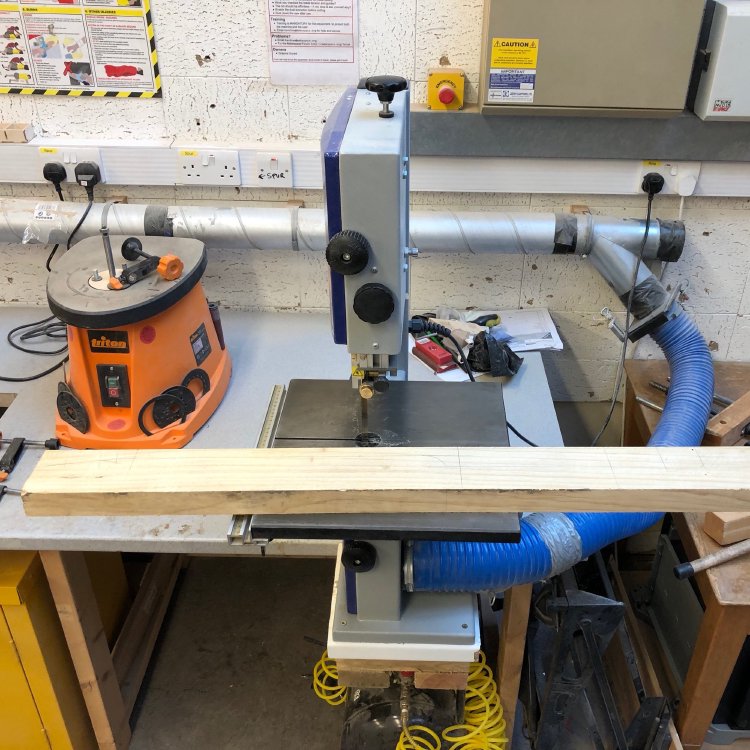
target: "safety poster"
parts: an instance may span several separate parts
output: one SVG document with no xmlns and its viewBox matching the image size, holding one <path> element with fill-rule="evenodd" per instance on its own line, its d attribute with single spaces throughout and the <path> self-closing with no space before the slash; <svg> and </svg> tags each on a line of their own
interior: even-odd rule
<svg viewBox="0 0 750 750">
<path fill-rule="evenodd" d="M 0 93 L 42 95 L 145 97 L 161 97 L 161 87 L 149 0 L 51 0 L 7 2 L 0 1 Z"/>
<path fill-rule="evenodd" d="M 355 84 L 358 80 L 358 24 L 356 0 L 268 0 L 269 62 L 272 83 L 279 85 L 292 84 Z"/>
</svg>

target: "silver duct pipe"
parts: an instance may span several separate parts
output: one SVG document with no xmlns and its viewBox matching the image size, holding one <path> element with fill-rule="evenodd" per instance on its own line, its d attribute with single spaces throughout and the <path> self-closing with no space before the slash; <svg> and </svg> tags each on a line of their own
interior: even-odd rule
<svg viewBox="0 0 750 750">
<path fill-rule="evenodd" d="M 635 318 L 642 319 L 658 310 L 666 310 L 671 301 L 670 295 L 662 284 L 644 263 L 638 264 L 638 257 L 605 237 L 597 237 L 589 257 L 590 261 L 627 308 L 634 271 L 638 270 L 636 281 L 633 291 L 631 309 Z"/>
<path fill-rule="evenodd" d="M 572 254 L 587 255 L 592 251 L 597 237 L 605 237 L 631 252 L 638 252 L 646 224 L 642 220 L 559 213 L 513 213 L 466 211 L 412 211 L 410 217 L 411 245 L 425 252 Z M 288 249 L 322 252 L 327 242 L 324 210 L 289 207 L 270 208 L 232 207 L 220 208 L 118 204 L 109 211 L 108 224 L 111 234 L 193 237 L 213 248 L 277 250 Z M 85 210 L 85 203 L 59 203 L 44 216 L 39 216 L 40 201 L 0 199 L 0 243 L 64 244 Z M 645 260 L 678 260 L 683 247 L 685 234 L 682 222 L 653 219 L 644 253 Z M 76 234 L 76 241 L 99 233 L 103 204 L 95 204 Z"/>
</svg>

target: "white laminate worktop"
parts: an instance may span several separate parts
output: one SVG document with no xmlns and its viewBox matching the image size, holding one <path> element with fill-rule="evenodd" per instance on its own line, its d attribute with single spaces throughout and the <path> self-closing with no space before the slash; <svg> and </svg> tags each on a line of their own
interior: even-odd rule
<svg viewBox="0 0 750 750">
<path fill-rule="evenodd" d="M 222 311 L 226 343 L 233 360 L 233 374 L 229 389 L 221 406 L 186 449 L 256 446 L 274 384 L 286 385 L 291 378 L 348 378 L 350 367 L 347 349 L 332 342 L 327 314 L 238 312 Z M 257 545 L 228 545 L 226 535 L 231 520 L 230 516 L 58 517 L 26 517 L 20 497 L 6 494 L 0 501 L 0 549 L 108 550 L 205 554 L 261 554 Z M 507 418 L 532 441 L 549 446 L 563 444 L 540 353 L 525 353 L 521 371 L 503 385 Z M 22 436 L 33 440 L 53 437 L 56 389 L 61 370 L 40 380 L 22 384 L 0 383 L 0 393 L 19 394 L 0 420 L 0 429 L 6 437 Z M 42 319 L 45 309 L 0 307 L 0 375 L 26 375 L 47 369 L 57 358 L 26 355 L 11 348 L 5 341 L 5 332 L 18 324 Z M 338 542 L 280 541 L 269 544 L 266 555 L 334 555 Z M 28 448 L 6 484 L 20 488 L 32 470 L 41 452 Z M 411 377 L 422 380 L 434 377 L 417 363 Z M 511 433 L 511 445 L 524 445 Z"/>
</svg>

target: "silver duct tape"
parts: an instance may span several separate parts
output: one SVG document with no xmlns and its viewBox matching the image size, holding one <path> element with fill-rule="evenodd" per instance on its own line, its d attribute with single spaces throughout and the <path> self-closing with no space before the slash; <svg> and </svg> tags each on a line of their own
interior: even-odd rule
<svg viewBox="0 0 750 750">
<path fill-rule="evenodd" d="M 562 513 L 534 513 L 523 519 L 537 530 L 548 548 L 552 559 L 552 567 L 550 575 L 555 575 L 565 571 L 581 560 L 582 554 L 582 544 L 581 539 L 571 521 Z"/>
</svg>

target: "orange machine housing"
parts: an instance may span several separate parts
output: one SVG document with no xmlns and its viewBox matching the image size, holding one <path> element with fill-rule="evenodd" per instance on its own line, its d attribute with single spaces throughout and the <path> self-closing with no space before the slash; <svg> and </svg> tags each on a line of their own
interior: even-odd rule
<svg viewBox="0 0 750 750">
<path fill-rule="evenodd" d="M 187 444 L 215 411 L 227 391 L 232 365 L 199 280 L 205 266 L 205 252 L 201 243 L 197 259 L 181 243 L 197 241 L 172 239 L 164 249 L 182 257 L 181 251 L 188 256 L 187 277 L 176 281 L 155 277 L 119 291 L 82 287 L 80 269 L 91 264 L 86 258 L 101 248 L 101 240 L 95 237 L 77 244 L 61 261 L 68 261 L 70 279 L 65 290 L 52 282 L 47 286 L 51 309 L 68 324 L 69 364 L 64 382 L 59 385 L 56 433 L 62 444 L 74 448 L 177 448 Z M 148 316 L 122 325 L 98 325 L 103 321 L 138 318 L 142 312 Z M 144 247 L 153 252 L 154 239 L 142 238 Z M 81 258 L 74 264 L 67 258 L 78 251 Z M 53 273 L 66 273 L 57 265 Z M 165 238 L 157 238 L 156 243 L 163 246 Z"/>
</svg>

